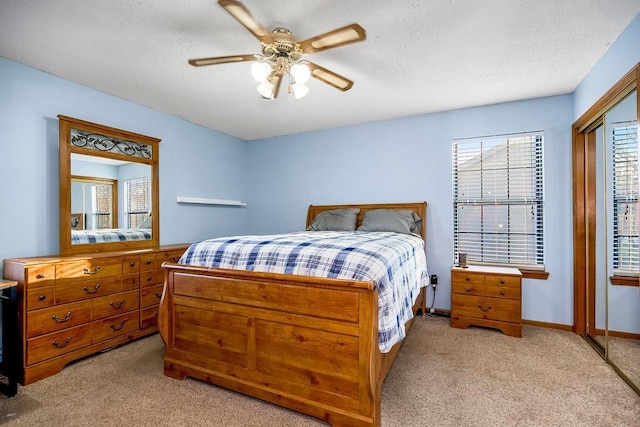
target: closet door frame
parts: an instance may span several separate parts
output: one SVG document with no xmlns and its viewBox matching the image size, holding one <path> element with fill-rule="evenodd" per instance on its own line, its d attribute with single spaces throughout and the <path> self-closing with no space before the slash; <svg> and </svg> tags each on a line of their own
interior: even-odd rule
<svg viewBox="0 0 640 427">
<path fill-rule="evenodd" d="M 589 135 L 602 120 L 603 115 L 635 89 L 640 88 L 640 62 L 623 77 L 580 117 L 572 126 L 572 159 L 573 181 L 573 249 L 574 293 L 574 319 L 573 332 L 584 336 L 589 332 L 587 327 L 588 321 L 591 326 L 590 330 L 595 331 L 593 323 L 593 301 L 588 301 L 588 296 L 595 288 L 595 222 L 596 218 L 595 195 L 595 178 L 593 144 L 589 144 Z M 637 96 L 638 109 L 640 113 L 640 96 Z"/>
</svg>

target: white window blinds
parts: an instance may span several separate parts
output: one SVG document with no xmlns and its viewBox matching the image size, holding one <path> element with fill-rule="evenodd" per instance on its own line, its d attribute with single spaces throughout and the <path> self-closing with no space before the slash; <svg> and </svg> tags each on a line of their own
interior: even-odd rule
<svg viewBox="0 0 640 427">
<path fill-rule="evenodd" d="M 126 212 L 127 222 L 127 228 L 138 228 L 145 219 L 149 217 L 148 181 L 146 177 L 140 177 L 142 178 L 127 179 L 125 185 Z"/>
<path fill-rule="evenodd" d="M 454 253 L 454 260 L 458 259 L 458 253 L 467 253 L 468 262 L 485 263 L 537 269 L 544 268 L 543 211 L 543 136 L 541 132 L 526 134 L 497 136 L 453 141 L 452 147 L 453 169 Z"/>
<path fill-rule="evenodd" d="M 613 243 L 613 262 L 614 274 L 637 274 L 640 270 L 638 210 L 638 127 L 636 122 L 613 123 Z"/>
<path fill-rule="evenodd" d="M 112 218 L 112 186 L 104 184 L 93 184 L 91 187 L 91 196 L 93 220 L 92 229 L 109 229 L 113 227 Z"/>
</svg>

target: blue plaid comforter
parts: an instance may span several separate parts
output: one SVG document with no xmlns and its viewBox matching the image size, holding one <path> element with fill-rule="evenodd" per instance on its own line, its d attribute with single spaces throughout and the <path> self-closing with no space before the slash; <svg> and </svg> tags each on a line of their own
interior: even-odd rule
<svg viewBox="0 0 640 427">
<path fill-rule="evenodd" d="M 427 284 L 427 266 L 423 240 L 418 236 L 388 232 L 322 232 L 315 231 L 273 235 L 227 237 L 207 240 L 192 244 L 178 262 L 189 265 L 333 278 L 375 282 L 379 295 L 378 337 L 380 351 L 384 353 L 405 337 L 404 325 L 413 315 L 411 308 L 421 288 Z"/>
<path fill-rule="evenodd" d="M 126 241 L 147 240 L 151 239 L 151 229 L 101 229 L 99 230 L 72 230 L 72 244 L 78 244 L 101 243 Z"/>
</svg>

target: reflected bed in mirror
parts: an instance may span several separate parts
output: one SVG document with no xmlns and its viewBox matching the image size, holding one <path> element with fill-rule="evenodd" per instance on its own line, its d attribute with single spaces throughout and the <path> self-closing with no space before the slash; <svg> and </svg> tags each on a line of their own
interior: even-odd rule
<svg viewBox="0 0 640 427">
<path fill-rule="evenodd" d="M 158 139 L 59 115 L 60 123 L 60 229 L 61 255 L 89 252 L 157 247 L 159 243 L 158 226 Z"/>
</svg>

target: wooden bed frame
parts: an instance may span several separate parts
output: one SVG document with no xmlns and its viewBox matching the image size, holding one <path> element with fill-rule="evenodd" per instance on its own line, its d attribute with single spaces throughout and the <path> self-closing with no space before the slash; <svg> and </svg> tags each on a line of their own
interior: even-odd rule
<svg viewBox="0 0 640 427">
<path fill-rule="evenodd" d="M 381 426 L 381 386 L 402 343 L 396 344 L 389 353 L 380 353 L 378 345 L 378 294 L 372 282 L 358 281 L 165 264 L 165 284 L 159 312 L 159 330 L 166 345 L 164 374 L 178 380 L 189 376 L 271 402 L 327 421 L 334 426 Z M 319 212 L 333 209 L 357 207 L 361 209 L 358 221 L 359 226 L 366 211 L 380 208 L 413 210 L 423 219 L 421 234 L 425 239 L 426 202 L 416 203 L 309 206 L 307 226 Z M 424 287 L 413 307 L 415 315 L 419 307 L 425 313 Z"/>
</svg>

